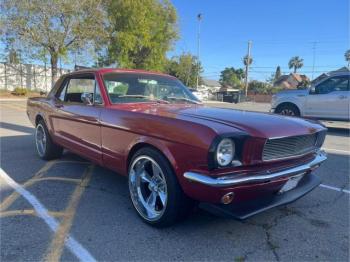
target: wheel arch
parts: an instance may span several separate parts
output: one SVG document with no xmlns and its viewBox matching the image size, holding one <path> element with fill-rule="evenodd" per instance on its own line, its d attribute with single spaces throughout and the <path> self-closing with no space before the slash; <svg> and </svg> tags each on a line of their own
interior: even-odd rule
<svg viewBox="0 0 350 262">
<path fill-rule="evenodd" d="M 43 120 L 46 125 L 47 126 L 44 116 L 42 114 L 38 113 L 35 118 L 35 126 L 37 126 L 40 120 Z"/>
<path fill-rule="evenodd" d="M 156 144 L 151 141 L 143 140 L 138 140 L 140 141 L 136 142 L 130 146 L 127 156 L 126 161 L 126 172 L 127 174 L 129 168 L 130 162 L 134 154 L 141 149 L 146 147 L 151 148 L 155 150 L 164 156 L 169 163 L 175 173 L 176 173 L 176 167 L 177 167 L 175 158 L 174 157 L 166 146 L 158 143 Z"/>
</svg>

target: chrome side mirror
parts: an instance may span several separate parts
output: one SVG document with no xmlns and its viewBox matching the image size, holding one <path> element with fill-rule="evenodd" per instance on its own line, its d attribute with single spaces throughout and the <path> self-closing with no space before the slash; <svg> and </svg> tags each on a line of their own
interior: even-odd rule
<svg viewBox="0 0 350 262">
<path fill-rule="evenodd" d="M 85 92 L 81 94 L 81 99 L 84 104 L 88 105 L 92 105 L 93 103 L 93 95 L 91 93 Z"/>
</svg>

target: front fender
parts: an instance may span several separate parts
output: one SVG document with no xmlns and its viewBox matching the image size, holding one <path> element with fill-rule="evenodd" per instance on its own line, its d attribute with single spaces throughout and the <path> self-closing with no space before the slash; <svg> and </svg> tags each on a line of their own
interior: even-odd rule
<svg viewBox="0 0 350 262">
<path fill-rule="evenodd" d="M 130 160 L 131 154 L 138 150 L 134 150 L 148 145 L 153 147 L 163 153 L 175 170 L 175 173 L 178 167 L 174 155 L 171 153 L 166 144 L 165 141 L 146 136 L 138 136 L 131 142 L 126 150 L 128 152 L 124 155 L 128 157 L 125 160 L 126 163 Z M 127 165 L 126 168 L 128 168 Z"/>
<path fill-rule="evenodd" d="M 279 97 L 281 98 L 277 98 L 273 106 L 274 111 L 278 106 L 279 106 L 284 103 L 290 103 L 296 105 L 299 110 L 302 116 L 304 112 L 304 103 L 305 99 L 300 97 Z"/>
</svg>

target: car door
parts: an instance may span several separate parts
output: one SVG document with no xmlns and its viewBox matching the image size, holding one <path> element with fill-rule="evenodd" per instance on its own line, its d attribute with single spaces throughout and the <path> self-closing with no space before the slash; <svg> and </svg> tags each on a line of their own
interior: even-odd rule
<svg viewBox="0 0 350 262">
<path fill-rule="evenodd" d="M 53 121 L 55 136 L 66 148 L 74 152 L 82 155 L 91 160 L 101 163 L 102 159 L 101 146 L 101 130 L 99 118 L 103 107 L 103 103 L 99 87 L 95 79 L 94 74 L 84 74 L 68 77 L 65 82 L 64 82 L 55 99 L 54 106 L 56 108 L 56 112 Z M 84 103 L 82 99 L 82 94 L 90 94 L 92 99 L 91 103 Z"/>
<path fill-rule="evenodd" d="M 314 88 L 306 98 L 305 111 L 304 115 L 306 116 L 318 118 L 323 119 L 335 119 L 344 120 L 349 119 L 349 75 L 341 75 L 339 76 L 334 76 L 330 77 L 317 85 Z"/>
</svg>

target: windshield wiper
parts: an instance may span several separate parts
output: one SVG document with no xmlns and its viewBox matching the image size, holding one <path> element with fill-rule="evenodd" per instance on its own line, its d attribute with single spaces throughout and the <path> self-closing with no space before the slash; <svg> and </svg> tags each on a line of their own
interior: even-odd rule
<svg viewBox="0 0 350 262">
<path fill-rule="evenodd" d="M 171 100 L 182 101 L 189 102 L 195 104 L 201 104 L 201 102 L 190 99 L 183 97 L 164 97 L 165 100 Z"/>
<path fill-rule="evenodd" d="M 151 101 L 154 101 L 160 103 L 166 103 L 168 104 L 169 102 L 165 100 L 161 99 L 153 98 L 151 96 L 137 95 L 122 95 L 117 97 L 120 98 L 127 97 L 134 98 L 147 99 Z"/>
<path fill-rule="evenodd" d="M 118 95 L 118 98 L 128 97 L 137 98 L 142 98 L 151 99 L 151 97 L 142 95 Z"/>
</svg>

